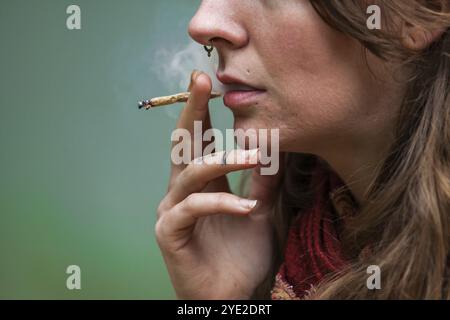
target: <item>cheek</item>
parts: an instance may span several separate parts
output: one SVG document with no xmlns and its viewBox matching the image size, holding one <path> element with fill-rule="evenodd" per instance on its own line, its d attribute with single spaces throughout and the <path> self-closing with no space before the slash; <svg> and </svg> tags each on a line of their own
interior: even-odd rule
<svg viewBox="0 0 450 320">
<path fill-rule="evenodd" d="M 264 33 L 257 30 L 251 30 L 254 48 L 257 53 L 256 70 L 264 70 L 258 75 L 264 79 L 269 95 L 266 103 L 254 108 L 250 114 L 242 115 L 235 114 L 235 127 L 245 129 L 280 128 L 280 147 L 286 151 L 316 152 L 320 149 L 324 149 L 337 142 L 357 139 L 383 122 L 378 106 L 382 103 L 379 97 L 390 90 L 374 78 L 365 61 L 362 46 L 355 40 L 347 37 L 326 25 L 313 9 L 305 4 L 301 9 L 292 14 L 283 13 L 280 17 L 274 17 L 259 24 L 259 30 L 268 30 Z M 381 119 L 374 123 L 373 119 Z"/>
<path fill-rule="evenodd" d="M 375 83 L 372 78 L 363 58 L 361 45 L 356 41 L 351 39 L 332 29 L 322 21 L 312 8 L 302 12 L 300 16 L 285 19 L 281 24 L 284 28 L 275 30 L 260 45 L 259 51 L 270 81 L 269 89 L 271 93 L 270 106 L 260 110 L 258 120 L 271 127 L 278 126 L 286 132 L 285 139 L 304 138 L 316 140 L 329 136 L 333 136 L 338 131 L 343 132 L 350 129 L 355 122 L 369 112 L 365 107 L 371 102 L 366 93 L 374 89 Z M 271 116 L 265 115 L 266 111 Z"/>
<path fill-rule="evenodd" d="M 256 34 L 261 34 L 261 38 L 257 38 L 257 50 L 263 61 L 266 70 L 270 71 L 270 75 L 274 78 L 274 86 L 277 80 L 283 80 L 286 75 L 301 73 L 303 77 L 314 77 L 330 72 L 329 68 L 343 57 L 348 57 L 348 53 L 352 53 L 354 45 L 353 41 L 344 36 L 328 26 L 318 15 L 308 1 L 291 9 L 291 12 L 282 11 L 272 19 L 264 21 L 264 25 L 258 27 L 268 31 L 263 34 L 254 30 Z"/>
</svg>

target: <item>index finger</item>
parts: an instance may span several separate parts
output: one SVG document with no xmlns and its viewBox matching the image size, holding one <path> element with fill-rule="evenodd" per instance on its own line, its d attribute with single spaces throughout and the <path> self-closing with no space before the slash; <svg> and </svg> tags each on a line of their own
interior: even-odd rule
<svg viewBox="0 0 450 320">
<path fill-rule="evenodd" d="M 208 109 L 208 106 L 212 88 L 212 84 L 211 80 L 207 74 L 198 71 L 194 71 L 191 76 L 191 83 L 189 87 L 191 94 L 183 110 L 177 123 L 177 129 L 184 129 L 193 137 L 194 135 L 194 125 L 196 121 L 202 121 L 202 131 L 211 128 L 211 122 Z M 171 173 L 170 182 L 185 168 L 186 164 L 174 164 L 172 160 L 171 165 Z M 182 148 L 182 152 L 189 149 L 189 159 L 192 159 L 201 155 L 194 155 L 193 140 L 192 137 L 190 148 Z M 173 141 L 172 148 L 179 143 L 179 141 Z M 203 152 L 203 141 L 195 142 L 201 144 Z M 185 157 L 182 153 L 180 156 Z"/>
<path fill-rule="evenodd" d="M 184 108 L 181 113 L 180 117 L 177 123 L 177 128 L 181 128 L 186 129 L 193 134 L 194 124 L 195 121 L 204 121 L 207 114 L 208 106 L 211 94 L 212 88 L 212 83 L 210 77 L 206 74 L 202 72 L 198 71 L 194 71 L 191 76 L 191 80 L 190 89 L 191 94 Z"/>
<path fill-rule="evenodd" d="M 166 197 L 168 203 L 172 206 L 180 202 L 190 194 L 202 191 L 210 181 L 225 175 L 231 172 L 249 169 L 257 166 L 260 154 L 258 149 L 248 150 L 242 150 L 238 149 L 227 152 L 224 151 L 209 155 L 205 157 L 196 159 L 178 176 L 169 188 L 169 191 Z"/>
</svg>

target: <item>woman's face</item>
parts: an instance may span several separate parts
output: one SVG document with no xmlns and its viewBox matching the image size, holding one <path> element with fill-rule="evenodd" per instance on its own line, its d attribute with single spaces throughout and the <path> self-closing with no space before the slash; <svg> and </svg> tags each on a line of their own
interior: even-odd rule
<svg viewBox="0 0 450 320">
<path fill-rule="evenodd" d="M 308 0 L 203 0 L 189 27 L 190 36 L 199 43 L 207 45 L 211 39 L 219 55 L 218 79 L 224 82 L 241 82 L 249 86 L 230 93 L 223 99 L 235 116 L 235 129 L 280 129 L 280 151 L 311 153 L 324 156 L 333 150 L 342 152 L 372 143 L 376 144 L 390 132 L 397 104 L 390 76 L 382 62 L 369 54 L 370 70 L 363 54 L 362 46 L 355 40 L 343 35 L 330 27 L 321 19 Z"/>
</svg>

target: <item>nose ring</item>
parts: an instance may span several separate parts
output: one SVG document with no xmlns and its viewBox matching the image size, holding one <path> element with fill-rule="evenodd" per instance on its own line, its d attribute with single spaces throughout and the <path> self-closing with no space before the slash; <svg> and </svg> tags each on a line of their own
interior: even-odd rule
<svg viewBox="0 0 450 320">
<path fill-rule="evenodd" d="M 213 51 L 214 47 L 213 45 L 208 46 L 204 45 L 206 46 L 203 46 L 206 51 L 207 51 L 208 57 L 211 57 L 211 52 Z"/>
</svg>

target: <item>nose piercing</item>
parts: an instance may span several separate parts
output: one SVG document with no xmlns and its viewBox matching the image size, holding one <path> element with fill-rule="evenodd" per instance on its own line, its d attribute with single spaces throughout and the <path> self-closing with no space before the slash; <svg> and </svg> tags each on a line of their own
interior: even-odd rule
<svg viewBox="0 0 450 320">
<path fill-rule="evenodd" d="M 214 47 L 213 45 L 208 46 L 204 45 L 206 46 L 203 46 L 206 51 L 207 51 L 208 57 L 211 57 L 211 52 L 213 51 Z"/>
</svg>

